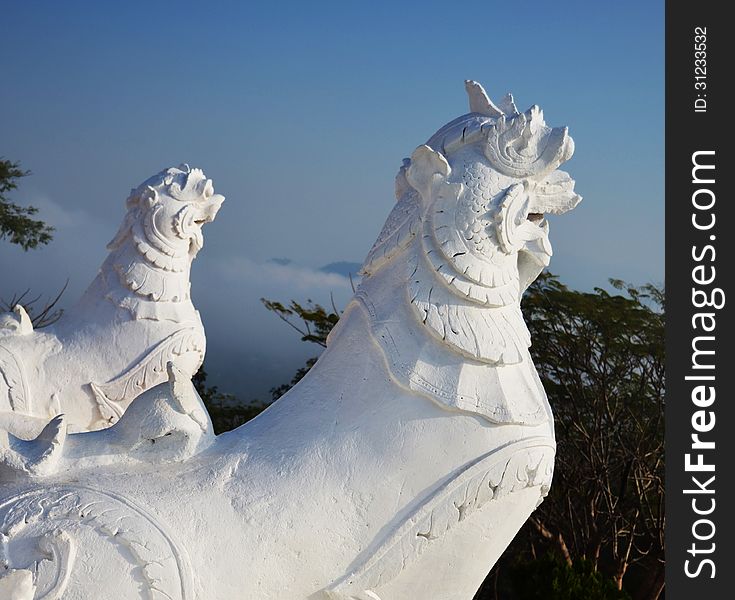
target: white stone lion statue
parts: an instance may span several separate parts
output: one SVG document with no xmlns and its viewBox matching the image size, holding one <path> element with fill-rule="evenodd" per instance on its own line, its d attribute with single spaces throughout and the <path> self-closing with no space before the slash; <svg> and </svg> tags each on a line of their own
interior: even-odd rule
<svg viewBox="0 0 735 600">
<path fill-rule="evenodd" d="M 214 193 L 212 183 L 200 170 L 182 166 L 161 171 L 133 190 L 126 201 L 127 211 L 122 225 L 108 246 L 110 253 L 95 279 L 79 301 L 51 326 L 35 332 L 22 305 L 0 317 L 0 428 L 22 435 L 36 433 L 50 418 L 62 413 L 69 431 L 93 430 L 108 427 L 118 419 L 137 395 L 166 379 L 165 364 L 172 359 L 184 372 L 193 375 L 201 364 L 205 350 L 205 337 L 200 317 L 191 300 L 189 276 L 191 264 L 203 244 L 202 225 L 213 220 L 225 198 Z"/>
</svg>

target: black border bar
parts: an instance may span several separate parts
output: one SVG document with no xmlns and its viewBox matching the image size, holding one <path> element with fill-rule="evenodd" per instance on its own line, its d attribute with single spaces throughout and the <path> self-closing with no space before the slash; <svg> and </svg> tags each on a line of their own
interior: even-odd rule
<svg viewBox="0 0 735 600">
<path fill-rule="evenodd" d="M 735 429 L 733 376 L 735 365 L 731 348 L 735 344 L 730 306 L 735 303 L 731 282 L 735 273 L 732 259 L 735 236 L 732 232 L 735 195 L 729 179 L 735 174 L 732 146 L 729 87 L 735 72 L 732 62 L 735 33 L 725 14 L 726 2 L 671 2 L 666 3 L 666 177 L 666 350 L 667 354 L 666 435 L 666 594 L 669 600 L 688 599 L 714 600 L 735 598 L 732 559 L 735 542 L 732 525 L 735 506 L 732 481 Z"/>
</svg>

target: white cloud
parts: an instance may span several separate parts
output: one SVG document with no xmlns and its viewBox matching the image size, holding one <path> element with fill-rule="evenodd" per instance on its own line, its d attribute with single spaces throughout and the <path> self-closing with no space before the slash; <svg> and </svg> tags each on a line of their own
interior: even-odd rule
<svg viewBox="0 0 735 600">
<path fill-rule="evenodd" d="M 89 231 L 97 231 L 101 228 L 106 230 L 110 225 L 102 221 L 82 209 L 66 207 L 58 203 L 47 196 L 39 196 L 29 202 L 29 204 L 39 209 L 38 218 L 40 218 L 49 225 L 55 228 L 57 232 L 76 231 L 82 230 Z"/>
<path fill-rule="evenodd" d="M 349 279 L 341 275 L 333 273 L 328 273 L 312 268 L 291 263 L 286 265 L 270 261 L 264 262 L 257 262 L 245 257 L 233 257 L 223 261 L 218 261 L 217 268 L 224 281 L 250 281 L 261 286 L 264 291 L 270 288 L 281 289 L 285 288 L 292 294 L 302 294 L 315 292 L 322 296 L 324 291 L 336 293 L 351 291 L 351 287 Z"/>
<path fill-rule="evenodd" d="M 114 233 L 114 227 L 81 209 L 65 207 L 44 194 L 27 199 L 29 204 L 40 209 L 36 217 L 55 228 L 52 241 L 47 245 L 26 251 L 3 240 L 0 255 L 0 271 L 2 278 L 0 297 L 6 298 L 29 288 L 34 295 L 55 296 L 68 278 L 69 285 L 61 301 L 61 306 L 69 306 L 91 282 L 106 255 L 105 246 Z"/>
<path fill-rule="evenodd" d="M 286 303 L 293 299 L 303 303 L 308 299 L 331 308 L 331 295 L 338 309 L 344 308 L 352 295 L 350 280 L 344 276 L 293 263 L 285 265 L 270 261 L 259 262 L 248 257 L 218 254 L 206 246 L 192 266 L 192 298 L 203 319 L 208 339 L 207 367 L 210 377 L 209 382 L 244 399 L 269 397 L 268 389 L 288 381 L 305 359 L 320 353 L 321 347 L 300 341 L 298 334 L 265 309 L 260 301 L 262 297 Z M 81 209 L 67 207 L 46 196 L 38 196 L 28 201 L 39 208 L 39 217 L 56 228 L 53 241 L 47 246 L 26 252 L 5 242 L 0 252 L 1 298 L 8 298 L 29 288 L 33 294 L 53 297 L 69 277 L 70 283 L 60 303 L 65 308 L 74 303 L 94 278 L 107 253 L 105 246 L 116 230 L 117 223 L 104 221 Z M 122 208 L 114 212 L 123 219 Z"/>
<path fill-rule="evenodd" d="M 222 390 L 232 392 L 245 399 L 256 397 L 263 399 L 269 398 L 268 389 L 289 380 L 308 357 L 318 355 L 322 348 L 314 344 L 302 342 L 298 334 L 265 309 L 260 300 L 264 298 L 288 303 L 291 299 L 303 302 L 309 299 L 330 309 L 333 296 L 337 309 L 343 309 L 353 294 L 349 278 L 333 273 L 327 273 L 311 267 L 291 263 L 285 265 L 270 261 L 258 261 L 242 256 L 218 256 L 204 250 L 193 266 L 192 279 L 192 298 L 204 321 L 208 343 L 206 365 L 212 383 L 216 383 Z"/>
</svg>

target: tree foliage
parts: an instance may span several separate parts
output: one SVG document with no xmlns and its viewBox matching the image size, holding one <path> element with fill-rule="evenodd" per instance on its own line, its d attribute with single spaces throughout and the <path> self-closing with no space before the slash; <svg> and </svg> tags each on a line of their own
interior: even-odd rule
<svg viewBox="0 0 735 600">
<path fill-rule="evenodd" d="M 584 559 L 577 560 L 571 565 L 554 553 L 550 552 L 534 560 L 525 560 L 516 564 L 511 568 L 510 576 L 515 594 L 524 600 L 630 600 L 629 594 L 618 589 L 612 580 L 604 576 L 588 561 Z"/>
<path fill-rule="evenodd" d="M 339 312 L 332 300 L 332 312 L 309 299 L 305 305 L 293 300 L 288 305 L 284 305 L 280 302 L 261 298 L 261 301 L 268 310 L 275 313 L 280 319 L 301 334 L 301 340 L 315 343 L 323 348 L 327 347 L 327 336 L 339 319 Z M 301 325 L 296 321 L 301 319 Z"/>
<path fill-rule="evenodd" d="M 331 306 L 332 312 L 308 299 L 305 305 L 292 300 L 287 306 L 279 302 L 260 298 L 265 308 L 274 313 L 283 321 L 298 332 L 301 336 L 301 340 L 317 344 L 323 348 L 327 347 L 327 336 L 339 319 L 340 312 L 336 307 L 332 298 Z M 290 381 L 270 390 L 273 402 L 278 399 L 301 380 L 316 362 L 318 357 L 311 357 L 306 362 L 305 366 L 298 369 L 295 375 Z"/>
<path fill-rule="evenodd" d="M 23 207 L 11 202 L 5 194 L 17 188 L 19 179 L 30 174 L 22 169 L 18 163 L 0 158 L 0 240 L 7 240 L 11 243 L 21 246 L 25 251 L 51 242 L 53 229 L 40 220 L 31 218 L 38 212 L 33 206 Z M 16 305 L 22 305 L 31 319 L 34 328 L 38 329 L 55 323 L 64 313 L 57 305 L 67 286 L 68 281 L 56 296 L 42 303 L 40 295 L 32 297 L 29 288 L 21 293 L 16 293 L 8 299 L 0 299 L 0 311 L 12 311 Z"/>
<path fill-rule="evenodd" d="M 630 567 L 639 563 L 663 582 L 664 548 L 664 387 L 665 383 L 663 291 L 651 285 L 635 287 L 613 279 L 611 285 L 624 293 L 613 295 L 598 287 L 592 294 L 572 291 L 549 275 L 540 278 L 524 298 L 524 310 L 533 340 L 532 353 L 554 411 L 558 443 L 554 485 L 546 501 L 530 521 L 542 537 L 553 542 L 568 562 L 580 557 L 611 576 L 620 590 Z"/>
<path fill-rule="evenodd" d="M 664 583 L 664 383 L 664 291 L 652 285 L 635 287 L 618 280 L 609 281 L 617 294 L 599 288 L 589 293 L 570 290 L 551 275 L 543 275 L 530 287 L 523 300 L 524 313 L 533 341 L 531 352 L 555 414 L 557 453 L 554 480 L 549 495 L 533 515 L 478 594 L 477 600 L 497 600 L 498 578 L 512 577 L 514 563 L 550 551 L 572 569 L 582 562 L 622 591 L 627 590 L 635 599 L 659 599 Z M 502 599 L 534 597 L 523 595 L 502 595 Z"/>
<path fill-rule="evenodd" d="M 30 318 L 34 329 L 39 329 L 51 325 L 60 319 L 65 310 L 57 306 L 68 285 L 68 280 L 54 298 L 48 298 L 45 302 L 41 302 L 41 295 L 31 296 L 30 289 L 26 289 L 24 292 L 15 294 L 9 299 L 0 299 L 0 311 L 12 311 L 16 305 L 22 305 Z"/>
<path fill-rule="evenodd" d="M 21 246 L 25 251 L 50 242 L 52 238 L 53 229 L 40 220 L 32 218 L 39 210 L 32 206 L 23 207 L 11 201 L 6 197 L 7 193 L 17 188 L 17 181 L 30 173 L 21 169 L 19 163 L 0 158 L 0 240 L 6 239 L 11 243 Z"/>
</svg>

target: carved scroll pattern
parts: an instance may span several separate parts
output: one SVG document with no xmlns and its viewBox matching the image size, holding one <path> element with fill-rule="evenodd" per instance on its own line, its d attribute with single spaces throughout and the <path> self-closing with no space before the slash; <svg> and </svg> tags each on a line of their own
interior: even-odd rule
<svg viewBox="0 0 735 600">
<path fill-rule="evenodd" d="M 122 547 L 121 557 L 142 573 L 145 596 L 151 600 L 191 600 L 195 598 L 192 570 L 185 552 L 177 546 L 159 521 L 126 498 L 82 486 L 52 486 L 25 491 L 0 502 L 0 513 L 5 515 L 0 525 L 0 565 L 11 573 L 20 571 L 39 572 L 38 564 L 43 561 L 52 561 L 55 573 L 33 582 L 36 600 L 61 600 L 74 575 L 75 567 L 82 570 L 86 567 L 75 560 L 77 549 L 74 533 L 85 527 L 96 535 Z M 14 563 L 13 542 L 37 539 L 38 558 L 34 564 L 20 565 Z"/>
<path fill-rule="evenodd" d="M 121 375 L 103 384 L 99 384 L 92 382 L 89 385 L 98 404 L 98 408 L 103 417 L 111 423 L 115 422 L 120 418 L 131 401 L 141 393 L 162 382 L 167 379 L 166 368 L 167 362 L 188 352 L 198 352 L 203 360 L 205 345 L 205 337 L 201 330 L 194 328 L 185 328 L 177 331 L 160 342 L 140 361 L 131 367 Z"/>
<path fill-rule="evenodd" d="M 490 502 L 527 487 L 539 486 L 539 504 L 550 488 L 555 450 L 554 441 L 546 438 L 525 440 L 488 453 L 474 461 L 431 493 L 414 512 L 374 547 L 365 560 L 361 561 L 344 576 L 324 591 L 324 598 L 334 600 L 380 600 L 375 589 L 395 578 L 409 564 L 417 560 L 429 544 L 439 539 L 458 523 Z"/>
</svg>

